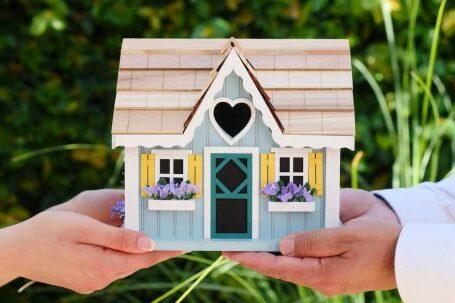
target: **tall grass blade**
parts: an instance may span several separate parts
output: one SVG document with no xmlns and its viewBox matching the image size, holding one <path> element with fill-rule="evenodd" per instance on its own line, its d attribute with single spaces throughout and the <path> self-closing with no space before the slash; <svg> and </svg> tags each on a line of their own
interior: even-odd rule
<svg viewBox="0 0 455 303">
<path fill-rule="evenodd" d="M 395 138 L 396 136 L 396 132 L 395 128 L 390 112 L 388 108 L 386 99 L 379 85 L 371 73 L 362 62 L 357 59 L 353 59 L 353 66 L 361 73 L 372 89 L 378 102 L 379 106 L 387 128 L 389 135 Z"/>
<path fill-rule="evenodd" d="M 86 144 L 68 144 L 64 145 L 54 146 L 50 147 L 36 150 L 20 155 L 13 157 L 11 160 L 12 163 L 15 163 L 27 160 L 31 158 L 35 157 L 54 152 L 83 149 L 94 150 L 98 150 L 109 151 L 112 149 L 106 145 Z"/>
<path fill-rule="evenodd" d="M 185 292 L 177 299 L 176 303 L 178 303 L 182 302 L 195 287 L 197 287 L 204 278 L 224 260 L 224 256 L 220 256 L 208 267 L 201 272 L 201 274 Z"/>
<path fill-rule="evenodd" d="M 431 48 L 430 53 L 428 68 L 426 78 L 426 89 L 423 101 L 422 114 L 422 124 L 425 124 L 427 119 L 428 114 L 429 98 L 429 93 L 427 93 L 431 91 L 431 85 L 433 80 L 434 68 L 435 63 L 436 59 L 438 44 L 442 19 L 446 3 L 446 0 L 442 0 L 439 9 L 435 27 L 434 30 Z"/>
</svg>

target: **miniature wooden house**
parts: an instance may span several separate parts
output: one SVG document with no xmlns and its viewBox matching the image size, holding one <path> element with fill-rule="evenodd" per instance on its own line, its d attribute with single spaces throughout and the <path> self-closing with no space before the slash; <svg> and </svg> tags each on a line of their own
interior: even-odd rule
<svg viewBox="0 0 455 303">
<path fill-rule="evenodd" d="M 340 148 L 353 149 L 355 131 L 350 52 L 347 40 L 261 39 L 123 39 L 112 128 L 112 147 L 125 147 L 125 172 L 126 228 L 141 231 L 154 239 L 159 250 L 233 250 L 278 251 L 278 241 L 289 233 L 339 225 L 339 200 Z M 271 202 L 259 192 L 265 184 L 278 180 L 300 184 L 307 182 L 316 189 L 315 201 L 299 203 Z M 155 183 L 161 178 L 179 181 L 188 180 L 199 187 L 200 191 L 194 199 L 158 201 L 148 199 L 143 189 L 146 185 Z"/>
</svg>

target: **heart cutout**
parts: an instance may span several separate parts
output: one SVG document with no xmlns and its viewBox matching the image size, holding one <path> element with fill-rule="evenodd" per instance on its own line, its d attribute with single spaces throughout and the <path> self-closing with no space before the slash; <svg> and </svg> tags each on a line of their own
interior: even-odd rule
<svg viewBox="0 0 455 303">
<path fill-rule="evenodd" d="M 247 104 L 243 103 L 238 103 L 232 107 L 229 103 L 225 102 L 219 102 L 214 108 L 214 116 L 215 120 L 222 130 L 223 130 L 232 137 L 234 137 L 242 131 L 247 125 L 251 117 L 251 112 L 250 108 Z"/>
<path fill-rule="evenodd" d="M 240 139 L 248 130 L 254 122 L 255 112 L 255 108 L 249 99 L 242 98 L 234 100 L 226 98 L 220 98 L 215 100 L 215 103 L 210 112 L 210 116 L 212 123 L 223 139 L 231 145 Z"/>
</svg>

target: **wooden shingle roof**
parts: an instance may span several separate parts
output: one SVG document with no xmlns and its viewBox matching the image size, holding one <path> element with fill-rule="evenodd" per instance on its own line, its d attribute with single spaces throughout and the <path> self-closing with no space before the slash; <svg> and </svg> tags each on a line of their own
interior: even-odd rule
<svg viewBox="0 0 455 303">
<path fill-rule="evenodd" d="M 182 134 L 185 126 L 201 96 L 210 84 L 226 52 L 226 44 L 235 40 L 235 46 L 242 55 L 252 76 L 259 84 L 267 96 L 274 114 L 282 125 L 283 134 L 301 135 L 328 135 L 351 136 L 355 135 L 350 52 L 347 40 L 316 39 L 238 39 L 234 40 L 224 39 L 123 39 L 112 128 L 112 134 Z"/>
</svg>

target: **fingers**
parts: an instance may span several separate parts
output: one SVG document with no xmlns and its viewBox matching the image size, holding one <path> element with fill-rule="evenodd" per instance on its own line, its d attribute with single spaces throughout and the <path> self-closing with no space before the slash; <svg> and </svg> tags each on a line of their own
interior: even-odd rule
<svg viewBox="0 0 455 303">
<path fill-rule="evenodd" d="M 272 254 L 263 252 L 226 252 L 222 254 L 228 258 L 241 264 L 251 269 L 267 276 L 288 281 L 302 285 L 311 286 L 315 284 L 319 278 L 322 269 L 321 264 L 317 258 L 299 258 L 284 256 L 276 256 Z"/>
<path fill-rule="evenodd" d="M 49 210 L 59 210 L 70 211 L 80 213 L 91 217 L 102 222 L 115 226 L 120 226 L 123 221 L 119 217 L 111 216 L 111 211 L 116 202 L 124 198 L 124 191 L 117 189 L 103 189 L 99 190 L 91 190 L 82 192 L 71 200 L 65 203 L 53 207 Z"/>
<path fill-rule="evenodd" d="M 102 289 L 114 281 L 130 275 L 139 270 L 147 268 L 167 259 L 182 254 L 177 251 L 172 251 L 149 252 L 141 254 L 127 253 L 96 246 L 83 244 L 79 244 L 76 255 L 79 258 L 80 270 L 74 273 L 77 275 L 77 285 L 70 288 L 82 293 L 88 293 Z"/>
<path fill-rule="evenodd" d="M 340 220 L 344 223 L 360 216 L 364 214 L 369 210 L 373 203 L 372 203 L 370 195 L 372 195 L 366 191 L 347 188 L 341 189 L 340 196 Z"/>
<path fill-rule="evenodd" d="M 336 228 L 323 229 L 289 235 L 280 242 L 280 250 L 282 254 L 286 256 L 305 257 L 324 257 L 340 255 L 346 251 L 345 242 L 344 240 L 346 235 L 345 228 L 342 227 Z"/>
<path fill-rule="evenodd" d="M 141 253 L 154 250 L 155 245 L 154 241 L 148 237 L 138 232 L 105 224 L 91 218 L 87 218 L 86 222 L 81 229 L 83 228 L 79 238 L 80 243 L 91 244 L 119 251 L 133 253 Z"/>
</svg>

